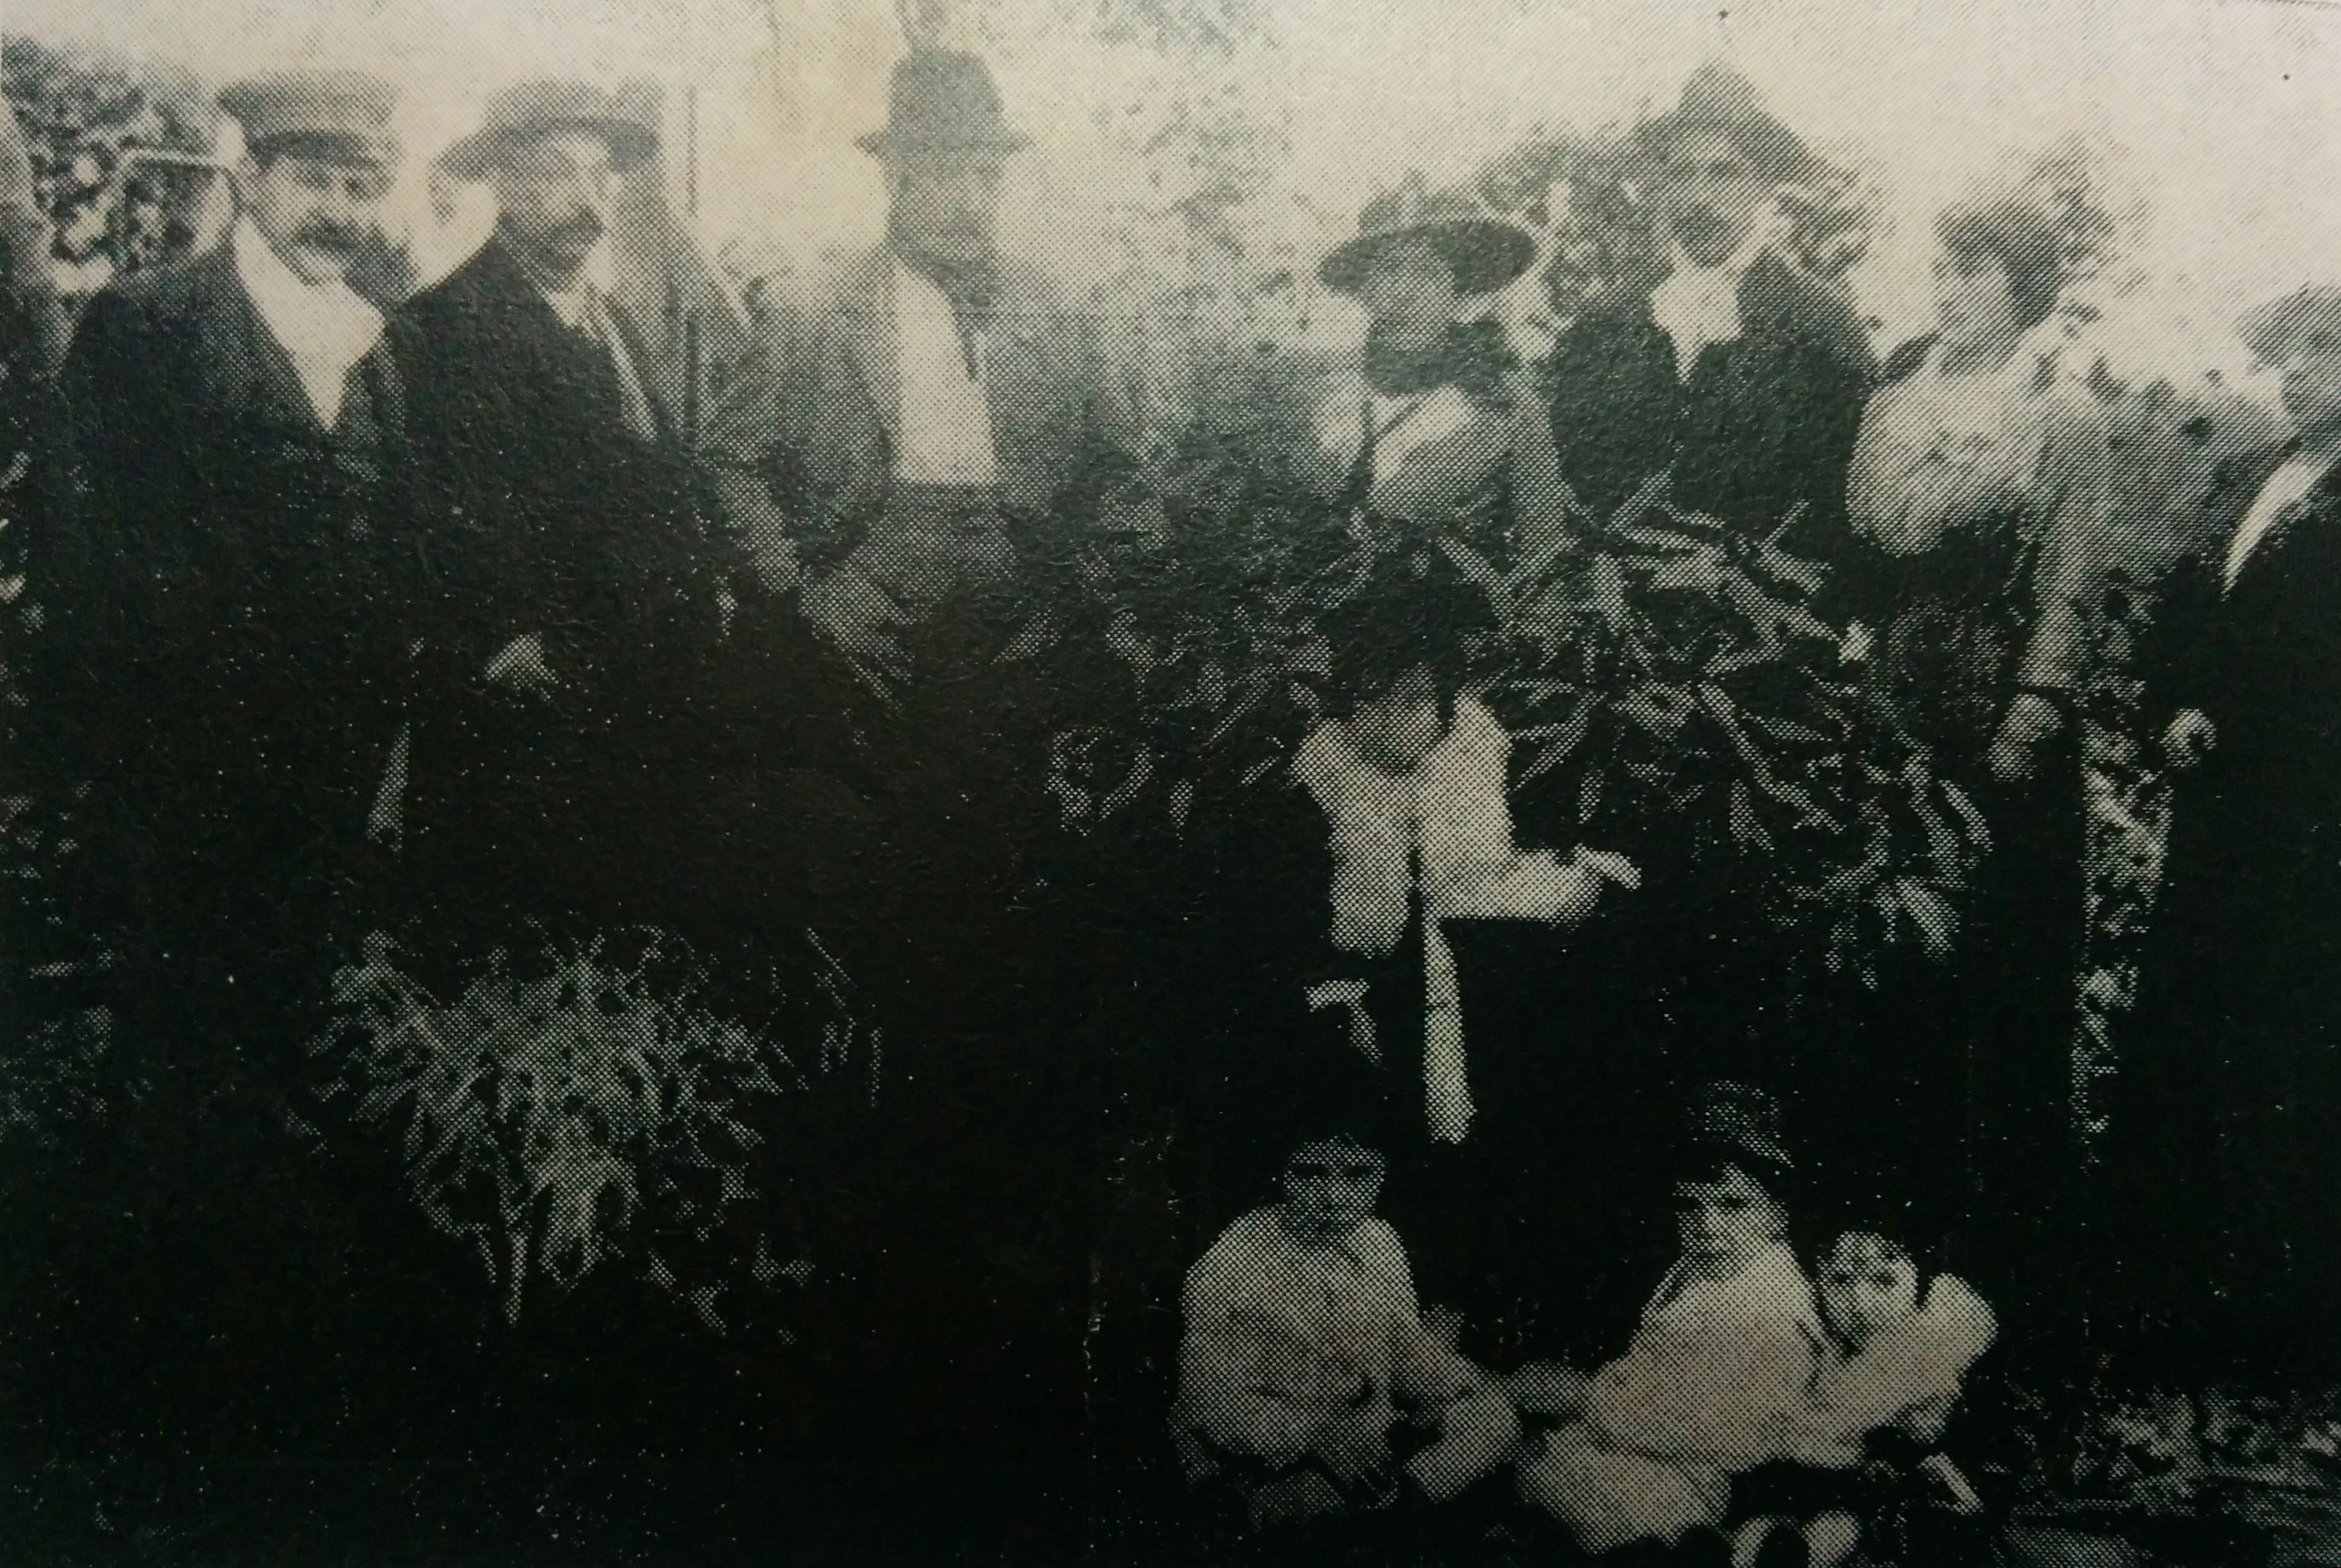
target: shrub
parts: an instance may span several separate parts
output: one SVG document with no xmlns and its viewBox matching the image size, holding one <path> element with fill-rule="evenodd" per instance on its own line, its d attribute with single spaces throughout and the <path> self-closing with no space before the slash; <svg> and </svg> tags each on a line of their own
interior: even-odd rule
<svg viewBox="0 0 2341 1568">
<path fill-rule="evenodd" d="M 547 947 L 522 962 L 499 952 L 446 1002 L 402 968 L 399 952 L 384 938 L 371 940 L 364 961 L 334 978 L 335 1023 L 311 1048 L 327 1060 L 326 1105 L 350 1104 L 354 1121 L 397 1131 L 413 1197 L 436 1228 L 473 1246 L 507 1320 L 515 1323 L 540 1291 L 563 1292 L 600 1267 L 622 1264 L 687 1303 L 706 1325 L 721 1332 L 727 1292 L 774 1285 L 782 1275 L 759 1227 L 751 1157 L 763 1139 L 755 1121 L 796 1080 L 795 1067 L 771 1038 L 717 1015 L 706 1005 L 704 969 L 668 938 L 640 932 Z"/>
</svg>

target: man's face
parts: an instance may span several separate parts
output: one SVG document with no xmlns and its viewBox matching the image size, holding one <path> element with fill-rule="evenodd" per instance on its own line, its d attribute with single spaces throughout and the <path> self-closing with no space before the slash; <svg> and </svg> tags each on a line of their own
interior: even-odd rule
<svg viewBox="0 0 2341 1568">
<path fill-rule="evenodd" d="M 1910 1316 L 1917 1309 L 1917 1268 L 1907 1250 L 1875 1234 L 1856 1232 L 1840 1236 L 1822 1260 L 1816 1280 L 1817 1297 L 1825 1323 L 1849 1348 L 1859 1349 L 1885 1325 Z"/>
<path fill-rule="evenodd" d="M 1453 269 L 1444 256 L 1423 240 L 1405 239 L 1384 243 L 1377 251 L 1360 291 L 1376 337 L 1396 348 L 1420 350 L 1433 348 L 1445 338 L 1454 319 L 1459 297 Z"/>
<path fill-rule="evenodd" d="M 567 279 L 582 269 L 595 245 L 608 231 L 618 183 L 608 144 L 602 137 L 584 133 L 567 133 L 534 138 L 513 148 L 491 175 L 504 223 L 539 266 L 556 279 Z"/>
<path fill-rule="evenodd" d="M 2341 430 L 2341 323 L 2315 325 L 2297 334 L 2273 363 L 2281 379 L 2282 397 L 2287 412 L 2303 432 L 2326 433 Z"/>
<path fill-rule="evenodd" d="M 389 171 L 377 165 L 351 164 L 305 156 L 278 155 L 261 163 L 248 159 L 238 172 L 238 184 L 246 212 L 279 257 L 304 282 L 314 287 L 343 281 L 358 252 L 380 233 L 381 208 L 392 183 Z"/>
<path fill-rule="evenodd" d="M 1404 775 L 1419 765 L 1443 739 L 1446 727 L 1436 677 L 1428 667 L 1420 667 L 1406 672 L 1380 693 L 1358 704 L 1348 724 L 1358 751 L 1370 763 L 1393 775 Z"/>
<path fill-rule="evenodd" d="M 1738 144 L 1719 131 L 1690 130 L 1674 136 L 1666 148 L 1657 195 L 1660 215 L 1669 232 L 1695 263 L 1703 267 L 1718 266 L 1732 257 L 1754 233 L 1762 207 L 1775 196 L 1772 185 L 1759 175 Z"/>
<path fill-rule="evenodd" d="M 1786 1216 L 1778 1201 L 1741 1168 L 1728 1166 L 1718 1180 L 1678 1182 L 1675 1192 L 1679 1244 L 1685 1259 L 1714 1278 L 1729 1277 L 1763 1248 L 1781 1240 L 1786 1233 Z"/>
<path fill-rule="evenodd" d="M 1387 1166 L 1383 1155 L 1344 1138 L 1312 1141 L 1295 1149 L 1281 1176 L 1286 1223 L 1295 1234 L 1311 1241 L 1334 1242 L 1347 1237 L 1371 1216 L 1383 1184 Z"/>
<path fill-rule="evenodd" d="M 923 149 L 894 156 L 889 164 L 892 233 L 919 253 L 943 263 L 971 263 L 988 255 L 993 247 L 1006 164 L 1004 154 L 991 149 Z"/>
</svg>

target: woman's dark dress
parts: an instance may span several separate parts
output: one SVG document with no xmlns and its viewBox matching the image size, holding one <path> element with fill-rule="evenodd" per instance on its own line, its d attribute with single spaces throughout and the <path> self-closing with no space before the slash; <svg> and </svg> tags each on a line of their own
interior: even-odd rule
<svg viewBox="0 0 2341 1568">
<path fill-rule="evenodd" d="M 2078 1166 L 2068 1087 L 2085 917 L 2077 718 L 2102 524 L 2105 432 L 2091 404 L 2057 384 L 2047 366 L 2021 354 L 1997 372 L 1944 378 L 1931 352 L 1906 351 L 1866 421 L 1850 485 L 1853 542 L 1833 585 L 1839 610 L 1872 635 L 1863 681 L 1868 699 L 1981 813 L 1991 835 L 1948 967 L 1910 953 L 1871 1003 L 1855 1003 L 1856 1029 L 1807 1094 L 1808 1116 L 1848 1148 L 1828 1185 L 1906 1204 L 1918 1236 L 1976 1252 L 1964 1267 L 2007 1300 L 2041 1285 L 2071 1251 L 2055 1216 L 2070 1214 Z M 2035 748 L 2029 778 L 1998 780 L 1987 759 L 2005 713 L 2025 691 L 2055 702 L 2066 718 L 2057 739 Z"/>
</svg>

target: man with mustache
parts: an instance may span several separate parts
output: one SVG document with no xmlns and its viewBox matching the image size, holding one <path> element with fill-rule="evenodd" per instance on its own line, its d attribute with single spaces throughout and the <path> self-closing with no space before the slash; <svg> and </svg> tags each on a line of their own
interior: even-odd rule
<svg viewBox="0 0 2341 1568">
<path fill-rule="evenodd" d="M 1710 65 L 1690 77 L 1678 108 L 1646 125 L 1642 138 L 1656 165 L 1653 205 L 1672 271 L 1646 293 L 1594 305 L 1562 335 L 1547 366 L 1562 473 L 1597 518 L 1605 518 L 1663 469 L 1673 469 L 1672 498 L 1756 535 L 1771 535 L 1799 505 L 1802 520 L 1781 542 L 1827 560 L 1840 547 L 1847 469 L 1877 366 L 1845 291 L 1802 270 L 1782 251 L 1782 193 L 1819 171 L 1814 154 L 1760 104 L 1750 84 L 1727 67 Z"/>
<path fill-rule="evenodd" d="M 692 466 L 639 333 L 607 289 L 603 253 L 622 183 L 652 163 L 656 134 L 603 91 L 584 83 L 533 80 L 493 99 L 484 127 L 442 155 L 442 169 L 493 189 L 500 217 L 480 252 L 412 303 L 428 355 L 415 392 L 416 426 L 432 479 L 427 518 L 445 593 L 432 639 L 432 705 L 414 736 L 414 808 L 407 834 L 417 884 L 441 908 L 455 898 L 492 933 L 524 918 L 603 926 L 647 918 L 644 873 L 679 816 L 667 794 L 682 768 L 669 753 L 722 611 L 696 527 Z"/>
<path fill-rule="evenodd" d="M 302 72 L 244 82 L 219 98 L 243 132 L 244 155 L 233 171 L 241 214 L 224 244 L 194 261 L 117 281 L 89 304 L 61 375 L 66 487 L 55 529 L 31 565 L 46 626 L 36 710 L 55 731 L 43 750 L 88 782 L 85 868 L 95 914 L 130 962 L 134 1036 L 147 1029 L 217 1053 L 292 1047 L 288 1004 L 324 990 L 326 950 L 365 928 L 358 899 L 381 784 L 398 740 L 418 599 L 405 414 L 419 345 L 403 316 L 359 296 L 346 279 L 354 257 L 374 243 L 397 157 L 392 88 L 357 74 Z"/>
</svg>

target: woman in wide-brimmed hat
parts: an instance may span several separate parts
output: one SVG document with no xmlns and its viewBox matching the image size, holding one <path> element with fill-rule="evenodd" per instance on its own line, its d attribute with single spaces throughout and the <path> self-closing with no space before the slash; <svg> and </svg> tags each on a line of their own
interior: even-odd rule
<svg viewBox="0 0 2341 1568">
<path fill-rule="evenodd" d="M 1536 243 L 1525 230 L 1489 215 L 1468 198 L 1435 194 L 1418 173 L 1365 205 L 1358 235 L 1328 255 L 1318 273 L 1325 286 L 1357 299 L 1370 320 L 1360 360 L 1343 370 L 1316 406 L 1316 457 L 1326 488 L 1348 504 L 1477 555 L 1501 573 L 1563 547 L 1568 507 L 1542 408 L 1496 321 L 1466 318 L 1467 304 L 1503 290 L 1526 274 L 1537 257 Z"/>
</svg>

